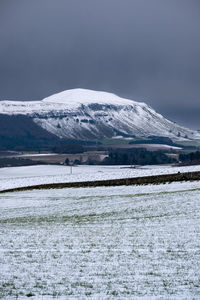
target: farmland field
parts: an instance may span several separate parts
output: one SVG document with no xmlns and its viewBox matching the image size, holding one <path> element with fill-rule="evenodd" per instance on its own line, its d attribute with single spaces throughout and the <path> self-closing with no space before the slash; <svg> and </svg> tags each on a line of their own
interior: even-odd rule
<svg viewBox="0 0 200 300">
<path fill-rule="evenodd" d="M 93 181 L 114 179 L 127 178 L 142 177 L 147 176 L 158 175 L 171 174 L 200 171 L 200 165 L 181 167 L 179 166 L 175 167 L 170 165 L 142 166 L 133 167 L 127 166 L 95 166 L 97 165 L 92 166 L 84 165 L 73 167 L 71 171 L 69 166 L 49 165 L 38 165 L 36 166 L 14 167 L 0 168 L 0 191 L 13 188 L 32 186 L 36 185 L 57 183 L 76 182 Z"/>
<path fill-rule="evenodd" d="M 106 187 L 31 191 L 12 193 L 0 194 L 0 298 L 7 299 L 24 299 L 32 296 L 32 299 L 140 299 L 200 299 L 200 182 L 185 182 L 153 186 Z"/>
</svg>

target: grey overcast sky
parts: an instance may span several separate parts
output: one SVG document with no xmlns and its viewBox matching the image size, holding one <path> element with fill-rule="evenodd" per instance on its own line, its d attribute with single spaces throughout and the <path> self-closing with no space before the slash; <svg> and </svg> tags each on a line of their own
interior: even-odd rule
<svg viewBox="0 0 200 300">
<path fill-rule="evenodd" d="M 200 129 L 200 0 L 0 0 L 0 99 L 17 100 L 39 100 L 54 93 L 64 90 L 78 87 L 113 92 L 121 96 L 133 99 L 137 101 L 144 101 L 166 117 L 183 125 L 196 129 Z"/>
</svg>

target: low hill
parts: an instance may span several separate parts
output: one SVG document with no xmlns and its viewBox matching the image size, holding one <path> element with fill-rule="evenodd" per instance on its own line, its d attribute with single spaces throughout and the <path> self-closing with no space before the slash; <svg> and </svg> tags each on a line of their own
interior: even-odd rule
<svg viewBox="0 0 200 300">
<path fill-rule="evenodd" d="M 167 137 L 176 141 L 192 139 L 200 139 L 200 133 L 180 126 L 175 123 L 168 120 L 144 103 L 122 98 L 110 93 L 80 89 L 72 89 L 56 94 L 39 101 L 0 101 L 0 114 L 13 116 L 22 115 L 30 118 L 26 119 L 26 129 L 31 125 L 30 132 L 37 132 L 48 138 L 47 131 L 53 135 L 63 139 L 96 140 L 100 140 L 106 138 L 112 138 L 117 136 L 128 137 L 147 137 L 152 136 Z M 9 133 L 4 126 L 3 134 L 8 137 Z M 33 128 L 33 123 L 28 121 L 31 119 L 38 126 Z M 23 125 L 21 135 L 24 136 L 25 130 Z M 15 126 L 21 126 L 20 120 Z M 39 131 L 38 127 L 42 128 L 46 131 Z M 20 128 L 16 131 L 20 133 Z"/>
</svg>

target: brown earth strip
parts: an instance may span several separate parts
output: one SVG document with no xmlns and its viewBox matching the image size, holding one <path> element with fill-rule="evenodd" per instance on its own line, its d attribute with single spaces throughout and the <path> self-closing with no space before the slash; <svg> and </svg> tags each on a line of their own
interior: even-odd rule
<svg viewBox="0 0 200 300">
<path fill-rule="evenodd" d="M 179 172 L 175 174 L 171 174 L 159 175 L 149 176 L 130 178 L 117 179 L 107 180 L 94 181 L 74 182 L 60 183 L 44 184 L 24 187 L 14 188 L 1 191 L 0 192 L 0 193 L 13 192 L 33 190 L 38 189 L 36 190 L 45 189 L 51 189 L 72 188 L 89 187 L 110 186 L 133 185 L 137 185 L 158 184 L 162 184 L 174 182 L 191 181 L 196 181 L 200 180 L 200 171 L 195 171 L 197 172 L 193 172 L 181 173 Z"/>
</svg>

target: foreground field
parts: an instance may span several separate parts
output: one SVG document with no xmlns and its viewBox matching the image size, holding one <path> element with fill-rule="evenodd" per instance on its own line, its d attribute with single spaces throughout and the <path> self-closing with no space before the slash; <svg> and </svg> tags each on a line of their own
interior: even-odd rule
<svg viewBox="0 0 200 300">
<path fill-rule="evenodd" d="M 0 224 L 1 228 L 0 243 L 0 296 L 4 299 L 18 299 L 30 296 L 36 299 L 50 299 L 58 297 L 63 299 L 111 299 L 199 299 L 200 295 L 199 275 L 200 265 L 199 237 L 200 231 L 199 219 L 200 215 L 200 182 L 176 183 L 157 186 L 118 187 L 51 190 L 34 191 L 5 194 L 0 196 Z"/>
</svg>

